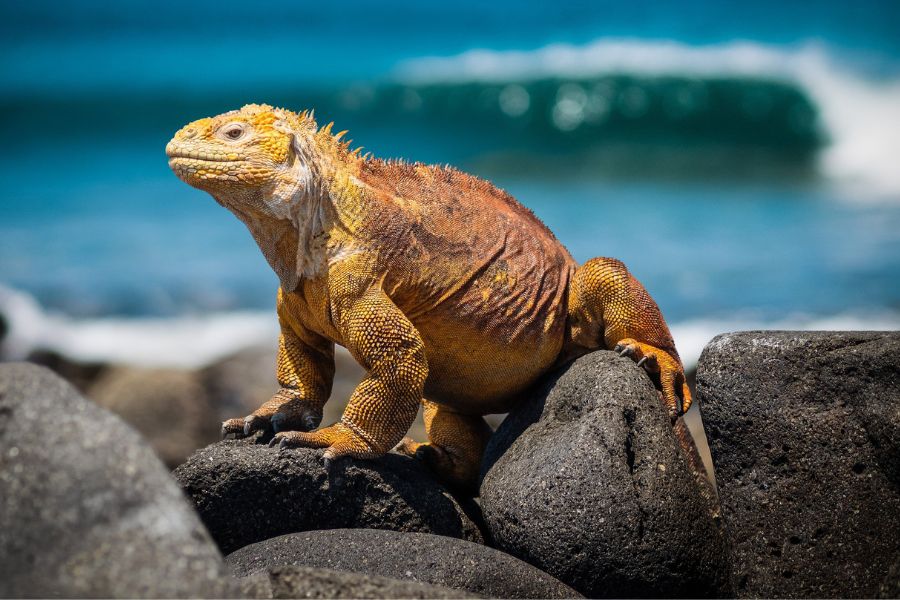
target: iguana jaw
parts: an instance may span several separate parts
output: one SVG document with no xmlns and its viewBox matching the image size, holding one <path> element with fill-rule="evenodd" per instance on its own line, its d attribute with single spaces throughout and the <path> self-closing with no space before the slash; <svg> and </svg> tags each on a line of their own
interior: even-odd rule
<svg viewBox="0 0 900 600">
<path fill-rule="evenodd" d="M 213 181 L 240 182 L 240 174 L 244 168 L 244 157 L 236 153 L 218 152 L 214 150 L 198 150 L 186 148 L 174 142 L 170 142 L 166 148 L 169 166 L 178 177 L 190 185 L 203 188 L 205 183 L 209 183 Z"/>
</svg>

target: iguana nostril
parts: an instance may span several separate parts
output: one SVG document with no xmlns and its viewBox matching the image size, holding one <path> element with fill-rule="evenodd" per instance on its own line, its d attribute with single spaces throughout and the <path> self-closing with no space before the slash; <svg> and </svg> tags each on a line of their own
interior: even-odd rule
<svg viewBox="0 0 900 600">
<path fill-rule="evenodd" d="M 196 136 L 197 131 L 193 128 L 187 128 L 183 130 L 182 135 L 183 139 L 190 139 Z"/>
</svg>

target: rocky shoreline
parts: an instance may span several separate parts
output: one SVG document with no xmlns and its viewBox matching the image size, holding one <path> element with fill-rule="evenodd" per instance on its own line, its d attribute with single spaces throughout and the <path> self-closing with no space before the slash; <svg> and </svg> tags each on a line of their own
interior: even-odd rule
<svg viewBox="0 0 900 600">
<path fill-rule="evenodd" d="M 218 421 L 251 410 L 274 391 L 271 351 L 250 350 L 199 371 L 149 370 L 72 363 L 53 355 L 33 356 L 79 386 L 77 390 L 45 368 L 29 364 L 0 363 L 0 597 L 416 597 L 897 597 L 900 587 L 900 332 L 744 332 L 716 337 L 706 348 L 697 371 L 697 396 L 710 441 L 719 490 L 710 486 L 681 421 L 673 429 L 647 377 L 629 360 L 604 351 L 588 355 L 542 381 L 495 433 L 485 458 L 479 502 L 453 496 L 415 460 L 393 454 L 375 461 L 350 461 L 325 471 L 318 450 L 277 451 L 255 439 L 218 441 Z M 346 363 L 334 394 L 347 394 L 361 374 Z M 324 420 L 339 418 L 339 405 Z"/>
</svg>

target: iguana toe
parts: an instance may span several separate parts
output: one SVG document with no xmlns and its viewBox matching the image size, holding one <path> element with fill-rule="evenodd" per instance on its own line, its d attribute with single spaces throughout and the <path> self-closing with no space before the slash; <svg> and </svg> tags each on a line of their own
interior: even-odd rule
<svg viewBox="0 0 900 600">
<path fill-rule="evenodd" d="M 268 420 L 257 415 L 249 415 L 243 419 L 243 435 L 246 437 L 257 431 L 261 431 L 267 429 L 269 425 Z"/>
<path fill-rule="evenodd" d="M 407 457 L 415 457 L 417 449 L 423 444 L 416 441 L 412 438 L 407 436 L 402 439 L 392 450 Z"/>
<path fill-rule="evenodd" d="M 477 482 L 480 465 L 464 460 L 438 445 L 431 443 L 415 443 L 415 449 L 411 452 L 400 450 L 404 453 L 419 461 L 428 468 L 437 479 L 443 483 L 467 494 L 475 494 L 477 490 Z"/>
<path fill-rule="evenodd" d="M 321 408 L 299 399 L 295 399 L 284 404 L 271 416 L 270 420 L 273 432 L 290 431 L 296 430 L 301 431 L 312 431 L 321 423 L 322 413 Z"/>
<path fill-rule="evenodd" d="M 296 447 L 327 448 L 323 456 L 327 460 L 331 461 L 344 456 L 349 456 L 359 458 L 372 458 L 384 454 L 374 450 L 367 441 L 345 424 L 340 422 L 333 425 L 313 432 L 291 431 L 278 432 L 269 443 L 270 447 L 277 444 L 280 449 Z"/>
<path fill-rule="evenodd" d="M 635 348 L 633 345 L 620 343 L 614 347 L 614 351 L 618 353 L 622 357 L 629 356 L 635 353 Z"/>
<path fill-rule="evenodd" d="M 243 437 L 244 433 L 244 418 L 234 418 L 226 420 L 222 423 L 221 432 L 222 437 L 225 438 L 230 435 L 237 437 Z"/>
<path fill-rule="evenodd" d="M 633 360 L 650 375 L 659 390 L 670 417 L 673 421 L 686 412 L 691 404 L 691 395 L 685 379 L 683 367 L 677 357 L 665 351 L 651 345 L 643 343 L 631 338 L 620 340 L 613 349 L 621 356 L 627 356 Z"/>
</svg>

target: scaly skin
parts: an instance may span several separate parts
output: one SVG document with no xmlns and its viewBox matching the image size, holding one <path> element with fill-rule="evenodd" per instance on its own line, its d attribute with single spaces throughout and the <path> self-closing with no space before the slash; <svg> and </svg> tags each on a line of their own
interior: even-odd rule
<svg viewBox="0 0 900 600">
<path fill-rule="evenodd" d="M 311 115 L 252 104 L 239 110 L 194 122 L 177 132 L 167 147 L 170 167 L 184 182 L 208 192 L 246 224 L 280 280 L 277 308 L 281 331 L 277 368 L 280 391 L 250 416 L 224 422 L 223 433 L 241 436 L 270 427 L 279 446 L 324 447 L 326 461 L 340 457 L 373 458 L 394 448 L 423 457 L 449 483 L 470 487 L 477 477 L 481 456 L 490 431 L 481 415 L 510 411 L 528 387 L 548 370 L 598 348 L 616 349 L 642 365 L 655 381 L 673 418 L 690 407 L 691 400 L 674 342 L 655 302 L 619 260 L 596 258 L 579 267 L 547 227 L 509 195 L 489 183 L 451 168 L 373 159 L 351 150 L 329 126 L 319 129 Z M 334 378 L 334 343 L 343 344 L 367 371 L 338 423 L 316 430 Z M 419 403 L 424 403 L 428 445 L 402 439 L 416 415 Z"/>
</svg>

